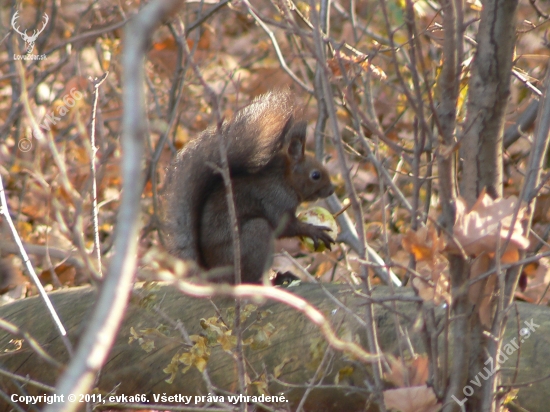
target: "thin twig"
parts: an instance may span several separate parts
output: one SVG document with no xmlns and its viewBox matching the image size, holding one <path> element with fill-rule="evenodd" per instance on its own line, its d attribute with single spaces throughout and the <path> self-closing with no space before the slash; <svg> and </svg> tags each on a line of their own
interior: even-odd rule
<svg viewBox="0 0 550 412">
<path fill-rule="evenodd" d="M 54 323 L 58 329 L 63 342 L 70 356 L 73 354 L 72 346 L 68 338 L 66 330 L 42 284 L 39 279 L 22 244 L 21 240 L 10 215 L 7 200 L 5 194 L 2 177 L 0 174 L 0 214 L 4 215 L 5 219 L 9 226 L 15 241 L 19 247 L 19 251 L 29 273 L 43 300 Z"/>
<path fill-rule="evenodd" d="M 97 270 L 101 278 L 102 276 L 101 249 L 99 238 L 99 223 L 98 218 L 99 212 L 97 198 L 97 184 L 96 167 L 95 163 L 97 150 L 95 139 L 96 127 L 96 117 L 99 94 L 99 87 L 105 80 L 110 72 L 107 71 L 101 78 L 89 79 L 93 82 L 94 90 L 94 99 L 92 107 L 92 115 L 91 126 L 90 141 L 92 152 L 90 158 L 90 162 L 92 178 L 92 211 L 94 234 L 94 248 L 96 252 L 97 264 Z"/>
<path fill-rule="evenodd" d="M 295 73 L 289 68 L 284 58 L 274 34 L 273 33 L 254 11 L 249 1 L 247 0 L 243 0 L 243 2 L 247 7 L 250 13 L 255 20 L 266 33 L 270 38 L 279 60 L 281 66 L 289 75 L 292 79 L 306 91 L 310 94 L 314 94 L 314 90 L 297 77 Z"/>
</svg>

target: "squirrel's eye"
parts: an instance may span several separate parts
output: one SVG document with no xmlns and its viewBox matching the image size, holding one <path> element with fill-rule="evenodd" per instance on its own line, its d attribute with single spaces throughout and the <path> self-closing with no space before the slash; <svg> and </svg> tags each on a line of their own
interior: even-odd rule
<svg viewBox="0 0 550 412">
<path fill-rule="evenodd" d="M 321 176 L 321 175 L 320 171 L 316 170 L 315 170 L 313 171 L 312 171 L 310 176 L 311 178 L 311 179 L 315 180 L 319 180 Z"/>
</svg>

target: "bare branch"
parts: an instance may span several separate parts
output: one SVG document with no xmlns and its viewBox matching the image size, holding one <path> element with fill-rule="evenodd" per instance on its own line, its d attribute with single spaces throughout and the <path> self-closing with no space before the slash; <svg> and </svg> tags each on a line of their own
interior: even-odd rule
<svg viewBox="0 0 550 412">
<path fill-rule="evenodd" d="M 117 253 L 111 262 L 109 269 L 109 275 L 104 281 L 101 293 L 87 328 L 81 339 L 76 355 L 57 385 L 57 394 L 87 393 L 91 388 L 97 372 L 105 361 L 121 321 L 127 302 L 135 269 L 138 234 L 138 219 L 143 177 L 141 167 L 143 152 L 145 108 L 145 100 L 143 90 L 144 71 L 143 64 L 143 56 L 147 48 L 147 42 L 155 26 L 177 5 L 177 1 L 155 1 L 144 7 L 127 29 L 126 37 L 127 41 L 123 62 L 125 71 L 123 148 L 125 153 L 122 169 L 124 188 L 120 207 L 115 247 Z M 73 402 L 62 404 L 53 404 L 46 407 L 45 412 L 64 411 L 75 411 L 80 404 Z"/>
</svg>

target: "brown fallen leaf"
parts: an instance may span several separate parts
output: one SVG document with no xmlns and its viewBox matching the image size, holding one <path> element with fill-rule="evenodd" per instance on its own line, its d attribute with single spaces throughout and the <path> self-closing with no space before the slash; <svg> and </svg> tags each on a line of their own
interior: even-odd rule
<svg viewBox="0 0 550 412">
<path fill-rule="evenodd" d="M 539 261 L 524 269 L 526 280 L 525 290 L 521 293 L 516 291 L 516 296 L 530 303 L 546 305 L 550 302 L 550 290 L 547 289 L 550 282 L 550 259 L 546 258 L 541 258 Z"/>
<path fill-rule="evenodd" d="M 491 274 L 490 276 L 471 285 L 468 291 L 468 297 L 470 302 L 474 304 L 478 313 L 481 322 L 485 327 L 490 328 L 492 324 L 491 302 L 497 280 L 497 274 Z M 471 266 L 470 275 L 470 280 L 475 279 L 490 269 L 490 257 L 486 254 L 484 254 L 475 259 Z"/>
<path fill-rule="evenodd" d="M 439 305 L 444 302 L 450 305 L 451 301 L 448 261 L 440 255 L 431 266 L 424 262 L 420 262 L 417 266 L 416 272 L 422 276 L 415 276 L 412 280 L 412 285 L 422 299 L 426 302 L 432 302 L 436 305 Z"/>
<path fill-rule="evenodd" d="M 383 393 L 385 405 L 388 410 L 392 408 L 403 412 L 438 412 L 442 407 L 440 403 L 438 403 L 432 388 L 427 387 L 426 385 L 411 387 L 386 390 Z"/>
<path fill-rule="evenodd" d="M 519 259 L 519 250 L 525 250 L 529 245 L 529 241 L 523 234 L 523 229 L 521 223 L 525 210 L 525 206 L 520 207 L 517 219 L 513 222 L 514 214 L 518 206 L 519 200 L 515 197 L 494 200 L 483 191 L 472 208 L 468 211 L 465 200 L 461 198 L 457 199 L 456 218 L 453 230 L 454 238 L 468 256 L 478 256 L 483 253 L 487 253 L 494 257 L 498 244 L 504 246 L 509 237 L 509 242 L 506 250 L 503 254 L 504 262 L 509 263 Z M 450 241 L 446 248 L 450 253 L 461 254 L 461 249 L 454 241 Z"/>
<path fill-rule="evenodd" d="M 398 357 L 388 356 L 388 362 L 390 366 L 390 372 L 385 373 L 385 379 L 400 387 L 411 386 L 419 386 L 424 384 L 429 378 L 429 358 L 425 355 L 418 355 L 411 359 L 404 360 Z"/>
<path fill-rule="evenodd" d="M 367 72 L 369 71 L 379 78 L 385 80 L 387 77 L 386 73 L 378 66 L 374 65 L 369 61 L 367 55 L 358 55 L 354 56 L 340 55 L 339 56 L 332 58 L 326 62 L 334 77 L 342 77 L 342 67 L 347 72 L 349 72 L 348 76 L 351 76 L 353 68 L 358 68 L 362 71 Z"/>
<path fill-rule="evenodd" d="M 422 227 L 415 232 L 410 229 L 404 234 L 402 241 L 403 248 L 408 252 L 414 255 L 417 262 L 427 261 L 432 267 L 435 265 L 437 255 L 445 248 L 445 243 L 443 239 L 439 237 L 433 225 L 428 227 Z"/>
</svg>

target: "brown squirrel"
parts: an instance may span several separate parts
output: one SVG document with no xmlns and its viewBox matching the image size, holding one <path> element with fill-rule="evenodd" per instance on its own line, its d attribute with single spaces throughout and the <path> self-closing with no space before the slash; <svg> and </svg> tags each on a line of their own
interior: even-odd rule
<svg viewBox="0 0 550 412">
<path fill-rule="evenodd" d="M 278 91 L 259 96 L 249 105 L 241 109 L 229 121 L 224 121 L 219 129 L 226 146 L 240 236 L 242 279 L 243 283 L 260 283 L 267 264 L 271 262 L 273 238 L 304 236 L 312 238 L 316 247 L 321 240 L 329 248 L 334 241 L 326 232 L 328 228 L 300 222 L 295 215 L 297 207 L 301 202 L 311 201 L 331 195 L 334 190 L 327 171 L 321 163 L 305 152 L 306 122 L 294 122 L 294 108 L 289 91 Z M 164 228 L 168 247 L 171 253 L 183 259 L 195 260 L 202 268 L 232 267 L 233 263 L 232 229 L 226 199 L 226 192 L 222 177 L 212 166 L 221 167 L 218 127 L 210 127 L 181 151 L 168 170 L 166 188 L 166 216 Z M 233 270 L 230 275 L 218 280 L 234 283 Z"/>
</svg>

